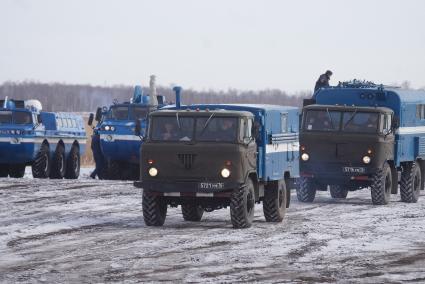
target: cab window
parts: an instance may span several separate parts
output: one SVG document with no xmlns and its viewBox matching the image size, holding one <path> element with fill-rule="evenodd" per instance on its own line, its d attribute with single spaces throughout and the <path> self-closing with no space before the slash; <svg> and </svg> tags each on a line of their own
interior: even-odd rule
<svg viewBox="0 0 425 284">
<path fill-rule="evenodd" d="M 32 124 L 32 117 L 31 113 L 27 112 L 14 112 L 13 116 L 15 125 L 16 124 Z"/>
<path fill-rule="evenodd" d="M 111 107 L 109 115 L 109 119 L 110 118 L 118 120 L 128 120 L 129 118 L 128 107 L 126 106 L 114 106 L 116 107 Z"/>
<path fill-rule="evenodd" d="M 287 115 L 285 114 L 281 114 L 281 133 L 287 133 Z"/>
</svg>

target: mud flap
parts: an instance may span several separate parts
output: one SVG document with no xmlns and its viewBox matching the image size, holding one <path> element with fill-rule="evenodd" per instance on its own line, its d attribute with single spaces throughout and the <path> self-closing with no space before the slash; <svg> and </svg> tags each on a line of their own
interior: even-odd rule
<svg viewBox="0 0 425 284">
<path fill-rule="evenodd" d="M 391 194 L 398 194 L 398 172 L 396 167 L 391 167 L 392 181 L 392 185 Z"/>
</svg>

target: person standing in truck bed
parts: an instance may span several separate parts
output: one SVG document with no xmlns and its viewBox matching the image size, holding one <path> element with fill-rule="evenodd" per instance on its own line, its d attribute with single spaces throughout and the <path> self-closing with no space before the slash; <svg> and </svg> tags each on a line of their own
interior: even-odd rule
<svg viewBox="0 0 425 284">
<path fill-rule="evenodd" d="M 329 84 L 330 78 L 332 75 L 333 74 L 332 71 L 328 70 L 323 74 L 321 75 L 320 76 L 316 82 L 315 86 L 314 91 L 315 92 L 321 88 L 329 87 Z"/>
</svg>

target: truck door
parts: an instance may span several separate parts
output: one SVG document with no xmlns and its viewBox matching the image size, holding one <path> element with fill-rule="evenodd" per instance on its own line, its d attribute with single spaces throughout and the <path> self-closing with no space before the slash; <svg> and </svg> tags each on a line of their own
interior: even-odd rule
<svg viewBox="0 0 425 284">
<path fill-rule="evenodd" d="M 247 148 L 246 155 L 249 166 L 252 169 L 257 169 L 257 147 L 255 141 L 255 140 L 252 134 L 253 120 L 250 118 L 242 118 L 240 124 L 240 136 L 243 142 L 246 146 Z"/>
</svg>

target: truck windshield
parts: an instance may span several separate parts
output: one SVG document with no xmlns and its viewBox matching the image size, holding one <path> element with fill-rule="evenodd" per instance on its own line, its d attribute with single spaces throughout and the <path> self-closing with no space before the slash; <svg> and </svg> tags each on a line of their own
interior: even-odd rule
<svg viewBox="0 0 425 284">
<path fill-rule="evenodd" d="M 12 122 L 12 112 L 10 111 L 0 111 L 0 124 L 11 124 Z"/>
<path fill-rule="evenodd" d="M 121 120 L 128 120 L 129 118 L 129 110 L 128 106 L 115 106 L 110 108 L 110 112 L 109 113 L 108 118 L 112 119 Z"/>
<path fill-rule="evenodd" d="M 344 112 L 343 117 L 343 121 L 342 125 L 343 127 L 343 131 L 348 132 L 361 132 L 376 133 L 378 129 L 378 113 L 356 112 Z"/>
<path fill-rule="evenodd" d="M 376 133 L 378 130 L 379 114 L 374 112 L 346 111 L 347 112 L 324 110 L 308 110 L 305 115 L 304 130 L 311 131 L 339 131 L 365 133 Z"/>
<path fill-rule="evenodd" d="M 136 120 L 137 119 L 142 119 L 146 118 L 148 112 L 148 108 L 144 107 L 134 107 L 133 110 L 133 115 L 132 119 Z"/>
<path fill-rule="evenodd" d="M 162 117 L 153 117 L 151 123 L 151 139 L 157 141 L 190 141 L 194 140 L 203 142 L 207 141 L 226 142 L 234 142 L 237 138 L 237 118 L 233 117 L 215 117 L 212 113 L 210 116 L 202 117 L 184 117 L 176 115 L 176 117 L 172 116 Z"/>
<path fill-rule="evenodd" d="M 311 110 L 307 112 L 305 118 L 304 129 L 310 131 L 338 131 L 340 126 L 340 122 L 341 112 L 337 111 L 319 110 Z"/>
<path fill-rule="evenodd" d="M 9 111 L 1 111 L 0 114 L 0 124 L 32 124 L 32 117 L 31 113 L 27 112 L 13 111 L 15 112 Z"/>
</svg>

